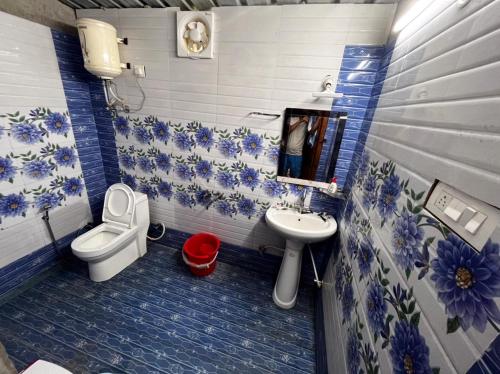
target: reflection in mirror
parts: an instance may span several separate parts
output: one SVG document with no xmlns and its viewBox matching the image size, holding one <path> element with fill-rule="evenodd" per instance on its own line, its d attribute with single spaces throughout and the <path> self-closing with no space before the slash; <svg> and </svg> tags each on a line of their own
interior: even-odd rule
<svg viewBox="0 0 500 374">
<path fill-rule="evenodd" d="M 278 181 L 286 177 L 288 182 L 299 184 L 308 184 L 304 181 L 311 181 L 328 182 L 335 174 L 335 168 L 339 152 L 346 120 L 348 114 L 339 112 L 286 108 L 280 151 L 278 171 Z M 295 178 L 294 182 L 288 179 Z"/>
</svg>

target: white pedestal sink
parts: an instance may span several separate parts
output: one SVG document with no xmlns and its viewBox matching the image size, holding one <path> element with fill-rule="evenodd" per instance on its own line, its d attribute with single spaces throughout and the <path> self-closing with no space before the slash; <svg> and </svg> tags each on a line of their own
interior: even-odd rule
<svg viewBox="0 0 500 374">
<path fill-rule="evenodd" d="M 296 209 L 272 207 L 266 211 L 266 221 L 269 226 L 279 233 L 278 234 L 286 239 L 286 247 L 278 276 L 273 293 L 273 299 L 276 305 L 285 309 L 289 309 L 295 306 L 300 278 L 300 274 L 303 248 L 306 243 L 319 242 L 329 237 L 335 233 L 337 229 L 337 223 L 333 217 L 322 217 L 316 213 L 301 213 Z"/>
</svg>

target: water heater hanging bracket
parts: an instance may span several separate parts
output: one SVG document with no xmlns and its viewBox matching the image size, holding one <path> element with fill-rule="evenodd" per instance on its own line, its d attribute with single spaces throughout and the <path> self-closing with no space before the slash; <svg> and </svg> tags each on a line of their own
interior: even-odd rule
<svg viewBox="0 0 500 374">
<path fill-rule="evenodd" d="M 117 43 L 120 44 L 128 45 L 128 38 L 126 37 L 124 38 L 117 38 Z"/>
</svg>

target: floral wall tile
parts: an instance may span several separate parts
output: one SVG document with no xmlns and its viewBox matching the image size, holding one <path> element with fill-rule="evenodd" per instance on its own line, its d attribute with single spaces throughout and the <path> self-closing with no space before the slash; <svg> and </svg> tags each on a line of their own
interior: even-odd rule
<svg viewBox="0 0 500 374">
<path fill-rule="evenodd" d="M 0 154 L 0 182 L 2 186 L 0 197 L 0 226 L 4 229 L 16 223 L 22 222 L 22 218 L 33 215 L 44 209 L 50 210 L 67 205 L 70 200 L 81 197 L 84 192 L 84 184 L 75 143 L 71 130 L 71 123 L 67 112 L 54 112 L 48 108 L 39 107 L 24 113 L 19 112 L 0 114 L 1 125 L 0 130 L 0 136 L 9 140 L 10 146 L 2 148 L 3 153 Z"/>
<path fill-rule="evenodd" d="M 346 203 L 341 222 L 341 254 L 329 264 L 335 291 L 323 294 L 328 297 L 336 297 L 335 312 L 342 319 L 338 327 L 346 331 L 347 341 L 343 355 L 351 373 L 361 369 L 372 372 L 376 366 L 380 371 L 404 372 L 412 368 L 413 372 L 447 372 L 451 370 L 466 371 L 479 359 L 477 352 L 484 352 L 498 335 L 500 283 L 496 270 L 500 265 L 500 246 L 493 237 L 479 253 L 422 209 L 429 186 L 392 161 L 366 149 L 363 154 L 351 195 Z M 359 333 L 368 328 L 369 336 Z"/>
</svg>

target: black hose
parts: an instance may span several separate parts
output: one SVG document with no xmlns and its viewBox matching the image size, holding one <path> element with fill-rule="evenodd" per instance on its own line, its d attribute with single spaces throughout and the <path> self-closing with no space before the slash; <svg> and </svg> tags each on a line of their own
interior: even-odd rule
<svg viewBox="0 0 500 374">
<path fill-rule="evenodd" d="M 51 239 L 53 247 L 54 247 L 58 255 L 58 256 L 62 257 L 62 253 L 58 245 L 49 220 L 50 220 L 49 215 L 49 209 L 47 208 L 43 208 L 44 212 L 42 218 L 42 219 L 45 223 Z"/>
</svg>

